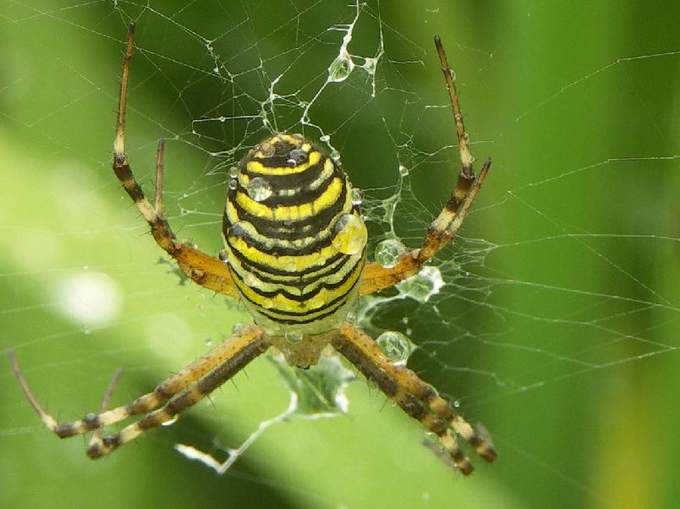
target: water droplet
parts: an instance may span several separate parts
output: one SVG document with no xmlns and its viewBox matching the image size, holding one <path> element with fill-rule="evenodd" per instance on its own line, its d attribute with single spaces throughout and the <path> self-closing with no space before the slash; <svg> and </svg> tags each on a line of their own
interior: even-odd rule
<svg viewBox="0 0 680 509">
<path fill-rule="evenodd" d="M 235 166 L 233 166 L 229 168 L 228 174 L 230 178 L 235 179 L 238 177 L 239 172 L 237 167 Z"/>
<path fill-rule="evenodd" d="M 333 82 L 342 82 L 350 75 L 354 67 L 354 64 L 349 54 L 344 53 L 338 56 L 331 64 L 329 68 L 329 76 L 328 81 Z"/>
<path fill-rule="evenodd" d="M 401 333 L 396 331 L 386 331 L 379 336 L 376 341 L 378 345 L 389 359 L 396 365 L 406 365 L 408 358 L 415 348 L 415 346 L 408 337 Z"/>
<path fill-rule="evenodd" d="M 335 162 L 338 163 L 340 162 L 341 157 L 339 151 L 335 149 L 333 149 L 330 154 L 331 159 Z"/>
<path fill-rule="evenodd" d="M 444 283 L 439 268 L 432 266 L 426 266 L 418 274 L 398 284 L 397 287 L 399 291 L 403 296 L 412 298 L 420 302 L 427 302 L 434 295 L 438 294 Z"/>
<path fill-rule="evenodd" d="M 245 327 L 244 323 L 240 322 L 236 322 L 232 327 L 232 329 L 231 329 L 233 334 L 239 334 L 243 331 Z"/>
<path fill-rule="evenodd" d="M 303 337 L 302 333 L 298 331 L 286 331 L 284 335 L 286 339 L 287 340 L 291 342 L 297 343 L 301 341 L 302 341 Z"/>
<path fill-rule="evenodd" d="M 170 426 L 174 424 L 178 420 L 179 416 L 177 415 L 176 415 L 172 417 L 172 418 L 161 423 L 162 426 Z"/>
<path fill-rule="evenodd" d="M 352 188 L 352 202 L 354 206 L 359 206 L 362 204 L 363 198 L 363 194 L 361 190 L 357 188 Z"/>
<path fill-rule="evenodd" d="M 236 179 L 230 179 L 228 184 L 228 188 L 231 190 L 236 190 L 238 186 L 238 183 Z"/>
<path fill-rule="evenodd" d="M 210 347 L 211 345 L 212 347 L 213 342 L 211 338 L 206 338 L 204 342 L 205 342 L 206 346 Z"/>
<path fill-rule="evenodd" d="M 401 177 L 405 177 L 409 175 L 410 170 L 406 167 L 402 165 L 399 165 L 399 173 Z"/>
<path fill-rule="evenodd" d="M 250 197 L 254 200 L 258 202 L 264 201 L 272 195 L 272 188 L 268 181 L 260 177 L 253 177 L 249 182 L 247 188 L 247 192 Z"/>
<path fill-rule="evenodd" d="M 393 267 L 397 262 L 400 256 L 407 251 L 407 250 L 403 243 L 396 239 L 385 239 L 377 244 L 374 255 L 375 261 L 384 267 Z"/>
<path fill-rule="evenodd" d="M 359 217 L 353 214 L 345 214 L 339 218 L 334 227 L 335 235 L 332 242 L 336 249 L 342 253 L 352 255 L 361 252 L 365 247 L 367 240 L 367 230 L 365 225 Z"/>
<path fill-rule="evenodd" d="M 308 155 L 304 150 L 300 149 L 294 149 L 290 151 L 288 156 L 289 158 L 287 162 L 288 166 L 296 166 L 308 161 Z"/>
<path fill-rule="evenodd" d="M 242 222 L 238 222 L 233 224 L 228 228 L 227 233 L 227 237 L 242 238 L 247 238 L 247 232 Z"/>
<path fill-rule="evenodd" d="M 321 142 L 326 143 L 330 141 L 330 135 L 322 135 L 319 139 Z"/>
<path fill-rule="evenodd" d="M 367 73 L 371 75 L 374 75 L 377 67 L 378 59 L 373 57 L 366 57 L 363 66 L 362 66 Z"/>
</svg>

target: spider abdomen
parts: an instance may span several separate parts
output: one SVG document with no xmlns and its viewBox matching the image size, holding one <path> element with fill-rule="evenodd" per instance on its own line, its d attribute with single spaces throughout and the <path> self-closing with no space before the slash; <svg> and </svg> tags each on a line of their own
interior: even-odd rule
<svg viewBox="0 0 680 509">
<path fill-rule="evenodd" d="M 342 315 L 361 273 L 365 257 L 366 229 L 357 204 L 353 203 L 351 185 L 343 171 L 326 152 L 300 135 L 280 134 L 266 140 L 251 150 L 231 174 L 223 224 L 223 232 L 228 264 L 237 287 L 260 323 L 281 324 L 318 324 L 333 316 Z"/>
</svg>

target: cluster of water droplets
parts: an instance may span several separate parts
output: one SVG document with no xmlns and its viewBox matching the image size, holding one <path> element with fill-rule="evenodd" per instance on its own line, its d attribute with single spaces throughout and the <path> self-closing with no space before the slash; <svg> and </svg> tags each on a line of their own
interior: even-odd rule
<svg viewBox="0 0 680 509">
<path fill-rule="evenodd" d="M 427 266 L 414 276 L 400 283 L 396 287 L 398 294 L 389 296 L 373 295 L 364 298 L 359 305 L 357 317 L 359 323 L 370 323 L 373 316 L 381 307 L 391 301 L 410 298 L 420 302 L 426 302 L 440 291 L 444 284 L 439 268 L 432 266 Z M 376 339 L 377 343 L 386 355 L 396 365 L 406 365 L 408 359 L 416 347 L 407 335 L 397 331 L 385 331 Z M 376 262 L 386 267 L 394 266 L 398 260 L 406 251 L 405 246 L 396 239 L 387 239 L 376 245 Z M 410 334 L 410 330 L 405 331 Z"/>
<path fill-rule="evenodd" d="M 237 167 L 236 166 L 232 166 L 229 170 L 228 175 L 229 175 L 228 188 L 231 190 L 236 190 L 238 186 L 238 174 L 239 172 Z"/>
</svg>

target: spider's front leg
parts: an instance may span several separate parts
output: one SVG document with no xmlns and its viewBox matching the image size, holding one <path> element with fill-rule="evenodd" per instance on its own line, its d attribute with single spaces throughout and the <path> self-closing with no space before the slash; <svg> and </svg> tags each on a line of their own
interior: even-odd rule
<svg viewBox="0 0 680 509">
<path fill-rule="evenodd" d="M 455 122 L 461 165 L 456 187 L 446 205 L 431 224 L 421 247 L 402 255 L 393 267 L 384 267 L 376 263 L 368 263 L 363 270 L 359 292 L 364 296 L 393 286 L 419 272 L 428 260 L 435 256 L 437 252 L 452 241 L 464 220 L 491 167 L 491 160 L 487 159 L 476 177 L 472 166 L 474 159 L 471 153 L 469 139 L 465 129 L 459 103 L 454 75 L 449 66 L 440 37 L 435 36 L 435 43 L 450 100 Z"/>
<path fill-rule="evenodd" d="M 457 414 L 449 402 L 443 398 L 429 385 L 424 382 L 411 370 L 402 366 L 396 366 L 381 350 L 371 337 L 353 325 L 345 323 L 340 328 L 332 343 L 334 348 L 345 357 L 363 373 L 367 379 L 373 382 L 408 415 L 421 422 L 425 428 L 438 436 L 440 444 L 460 471 L 465 475 L 469 475 L 473 470 L 471 463 L 458 446 L 457 435 L 461 437 L 474 448 L 479 455 L 489 462 L 495 461 L 496 453 L 489 441 L 483 438 L 470 424 Z"/>
<path fill-rule="evenodd" d="M 227 267 L 222 261 L 203 252 L 188 244 L 179 242 L 163 214 L 162 201 L 164 165 L 164 144 L 162 140 L 159 142 L 156 160 L 156 177 L 155 202 L 153 206 L 147 199 L 140 185 L 133 175 L 125 149 L 125 129 L 129 72 L 129 66 L 134 50 L 134 24 L 130 24 L 129 28 L 126 52 L 123 60 L 116 133 L 114 142 L 113 171 L 125 190 L 131 198 L 150 227 L 153 236 L 158 245 L 177 261 L 180 268 L 188 277 L 196 283 L 219 293 L 233 297 L 238 297 L 238 293 Z"/>
</svg>

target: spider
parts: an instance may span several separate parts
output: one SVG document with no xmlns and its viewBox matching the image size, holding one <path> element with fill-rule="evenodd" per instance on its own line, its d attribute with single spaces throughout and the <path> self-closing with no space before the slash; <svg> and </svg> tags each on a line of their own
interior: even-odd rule
<svg viewBox="0 0 680 509">
<path fill-rule="evenodd" d="M 431 224 L 420 248 L 402 254 L 391 268 L 366 261 L 367 231 L 358 206 L 352 199 L 352 186 L 340 166 L 320 147 L 298 134 L 278 133 L 251 149 L 230 176 L 223 219 L 224 250 L 219 259 L 203 252 L 191 244 L 178 241 L 163 213 L 164 141 L 157 144 L 155 194 L 153 205 L 147 198 L 132 172 L 125 150 L 125 126 L 129 71 L 134 48 L 134 24 L 130 24 L 122 69 L 116 132 L 113 148 L 113 171 L 145 220 L 156 243 L 174 259 L 183 273 L 200 286 L 244 302 L 255 321 L 144 395 L 123 406 L 90 414 L 70 423 L 59 423 L 41 407 L 25 380 L 14 354 L 10 352 L 10 361 L 21 388 L 46 427 L 61 438 L 95 432 L 86 452 L 91 459 L 103 457 L 149 430 L 169 421 L 213 392 L 254 359 L 273 347 L 282 352 L 288 363 L 301 369 L 316 363 L 323 351 L 332 348 L 343 356 L 405 412 L 437 437 L 437 445 L 442 455 L 466 476 L 474 470 L 470 461 L 457 444 L 460 436 L 483 458 L 491 463 L 497 456 L 491 444 L 458 414 L 452 405 L 410 369 L 393 363 L 370 337 L 347 318 L 356 298 L 386 289 L 418 273 L 432 257 L 455 237 L 492 164 L 488 158 L 476 177 L 473 168 L 473 159 L 459 104 L 454 75 L 450 69 L 440 37 L 435 36 L 434 40 L 453 112 L 462 166 L 451 198 Z M 103 428 L 134 416 L 142 417 L 114 434 L 101 436 Z"/>
</svg>

